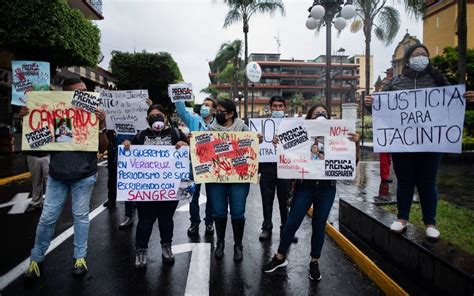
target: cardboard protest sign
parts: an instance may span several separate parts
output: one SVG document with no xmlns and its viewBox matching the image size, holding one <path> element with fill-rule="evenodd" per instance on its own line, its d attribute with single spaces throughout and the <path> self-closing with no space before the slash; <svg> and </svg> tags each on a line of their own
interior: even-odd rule
<svg viewBox="0 0 474 296">
<path fill-rule="evenodd" d="M 277 162 L 277 153 L 276 148 L 273 144 L 273 139 L 276 134 L 277 129 L 280 122 L 282 118 L 254 118 L 250 120 L 249 127 L 251 131 L 255 131 L 263 135 L 263 142 L 259 146 L 259 162 Z"/>
<path fill-rule="evenodd" d="M 75 90 L 73 96 L 71 103 L 71 105 L 78 108 L 89 112 L 94 113 L 101 104 L 101 99 L 99 94 L 98 93 L 94 93 L 86 92 L 78 90 Z"/>
<path fill-rule="evenodd" d="M 156 201 L 176 201 L 181 197 L 180 190 L 184 190 L 180 183 L 184 183 L 190 178 L 189 147 L 182 147 L 178 150 L 173 146 L 145 145 L 141 145 L 131 146 L 129 150 L 125 150 L 124 145 L 119 145 L 118 150 L 117 175 L 117 201 L 135 201 L 139 202 Z"/>
<path fill-rule="evenodd" d="M 27 93 L 27 106 L 30 111 L 23 119 L 22 150 L 63 151 L 98 151 L 98 131 L 99 121 L 95 114 L 82 110 L 71 105 L 72 98 L 76 92 L 62 92 L 40 91 Z M 91 92 L 91 95 L 98 95 Z"/>
<path fill-rule="evenodd" d="M 13 82 L 12 85 L 12 99 L 11 104 L 16 105 L 20 105 L 22 106 L 26 104 L 26 93 L 30 91 L 48 91 L 50 83 L 50 64 L 46 62 L 26 61 L 12 61 Z"/>
<path fill-rule="evenodd" d="M 194 180 L 197 183 L 257 183 L 258 179 L 258 140 L 257 133 L 253 132 L 193 132 L 191 139 L 191 160 L 193 168 Z"/>
<path fill-rule="evenodd" d="M 185 101 L 192 101 L 193 99 L 193 95 L 192 84 L 190 83 L 182 83 L 178 84 L 170 84 L 168 87 L 168 94 L 171 99 L 172 102 Z"/>
<path fill-rule="evenodd" d="M 148 97 L 148 90 L 132 90 L 116 91 L 102 90 L 101 93 L 102 105 L 106 114 L 106 124 L 108 129 L 114 130 L 119 134 L 128 134 L 135 135 L 138 131 L 147 129 L 149 127 L 146 119 L 148 106 L 146 100 Z"/>
<path fill-rule="evenodd" d="M 278 178 L 289 179 L 303 179 L 318 180 L 329 179 L 333 180 L 350 179 L 355 179 L 356 157 L 356 150 L 355 143 L 347 139 L 349 133 L 355 132 L 355 120 L 327 120 L 321 121 L 298 119 L 282 119 L 278 129 L 279 144 L 277 146 L 278 161 L 277 166 L 278 174 Z"/>
<path fill-rule="evenodd" d="M 464 116 L 466 104 L 464 97 L 465 85 L 455 85 L 451 86 L 409 90 L 373 93 L 374 100 L 372 108 L 373 122 L 373 132 L 374 152 L 436 152 L 461 153 Z"/>
</svg>

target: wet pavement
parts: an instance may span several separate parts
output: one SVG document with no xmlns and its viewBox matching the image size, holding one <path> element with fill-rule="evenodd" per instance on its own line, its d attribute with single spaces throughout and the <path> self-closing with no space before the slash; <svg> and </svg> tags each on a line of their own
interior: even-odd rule
<svg viewBox="0 0 474 296">
<path fill-rule="evenodd" d="M 177 260 L 173 266 L 162 264 L 158 230 L 156 225 L 150 241 L 148 257 L 148 268 L 144 271 L 136 271 L 134 267 L 134 243 L 135 227 L 124 231 L 119 231 L 117 225 L 123 217 L 124 209 L 121 203 L 114 209 L 105 209 L 100 213 L 107 194 L 106 183 L 107 174 L 106 167 L 100 167 L 98 182 L 95 187 L 91 203 L 91 211 L 100 212 L 91 222 L 90 229 L 88 256 L 89 272 L 83 277 L 76 278 L 71 274 L 73 241 L 72 236 L 46 256 L 42 279 L 30 283 L 20 276 L 2 291 L 2 295 L 183 295 L 187 292 L 197 292 L 188 288 L 198 286 L 201 291 L 208 291 L 210 295 L 382 295 L 381 291 L 362 273 L 333 241 L 328 237 L 324 246 L 320 267 L 323 275 L 323 280 L 317 284 L 308 279 L 308 268 L 310 248 L 311 224 L 310 218 L 306 217 L 297 235 L 300 241 L 291 247 L 288 259 L 290 265 L 270 275 L 261 273 L 261 268 L 270 258 L 278 246 L 278 227 L 275 227 L 271 242 L 261 244 L 258 239 L 261 223 L 263 219 L 259 189 L 257 185 L 252 185 L 247 204 L 247 219 L 244 237 L 244 260 L 240 265 L 233 262 L 233 242 L 230 221 L 228 227 L 225 254 L 223 261 L 216 261 L 211 255 L 213 248 L 213 238 L 204 237 L 204 226 L 201 224 L 201 237 L 197 240 L 190 239 L 186 232 L 189 225 L 189 215 L 187 211 L 176 211 L 173 243 Z M 6 273 L 27 258 L 33 243 L 35 230 L 40 212 L 33 212 L 16 215 L 7 215 L 8 208 L 0 208 L 0 234 L 3 239 L 0 272 L 4 281 Z M 0 187 L 2 194 L 0 204 L 12 198 L 15 193 L 28 191 L 29 181 L 23 181 Z M 68 202 L 56 228 L 55 237 L 63 232 L 73 224 Z M 189 243 L 200 243 L 193 253 L 188 251 Z M 279 226 L 278 215 L 274 215 L 274 224 Z M 193 257 L 200 247 L 204 251 Z M 278 211 L 275 202 L 274 213 Z M 204 209 L 203 205 L 200 211 L 203 215 Z M 203 277 L 207 272 L 211 276 Z"/>
</svg>

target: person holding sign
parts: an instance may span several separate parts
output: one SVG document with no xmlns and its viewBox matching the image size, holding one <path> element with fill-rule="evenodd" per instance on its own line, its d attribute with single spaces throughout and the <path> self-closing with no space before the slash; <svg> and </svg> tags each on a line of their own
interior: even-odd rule
<svg viewBox="0 0 474 296">
<path fill-rule="evenodd" d="M 210 126 L 214 123 L 217 106 L 216 102 L 210 98 L 205 98 L 201 106 L 199 115 L 193 114 L 186 110 L 185 102 L 179 100 L 175 103 L 177 114 L 186 125 L 191 132 L 196 131 L 208 131 Z M 187 232 L 189 236 L 195 236 L 199 234 L 199 225 L 201 221 L 200 216 L 199 198 L 200 194 L 201 184 L 196 184 L 192 199 L 189 206 L 190 218 L 191 224 Z M 211 200 L 208 198 L 206 205 L 205 215 L 206 235 L 213 235 L 214 232 Z"/>
<path fill-rule="evenodd" d="M 288 217 L 288 203 L 291 184 L 291 180 L 287 179 L 281 179 L 277 178 L 277 166 L 276 162 L 263 163 L 259 163 L 259 171 L 261 175 L 259 184 L 262 200 L 263 214 L 264 220 L 262 224 L 262 231 L 259 237 L 259 241 L 266 241 L 271 238 L 273 225 L 272 220 L 273 203 L 275 196 L 275 192 L 276 190 L 278 201 L 281 221 L 280 232 L 281 234 Z M 279 96 L 273 96 L 270 100 L 270 110 L 271 108 L 273 118 L 284 118 L 285 114 L 286 104 L 285 100 Z"/>
<path fill-rule="evenodd" d="M 136 250 L 136 255 L 135 266 L 139 269 L 145 268 L 147 263 L 147 250 L 149 241 L 153 228 L 154 223 L 158 218 L 158 224 L 160 232 L 163 261 L 167 263 L 174 263 L 174 255 L 171 249 L 174 225 L 173 217 L 179 202 L 177 199 L 172 201 L 158 201 L 136 202 L 138 214 L 138 222 L 136 230 L 136 240 L 135 244 Z M 188 140 L 186 136 L 176 128 L 170 126 L 168 115 L 164 108 L 160 105 L 154 105 L 150 106 L 147 112 L 147 119 L 150 127 L 136 135 L 131 141 L 126 140 L 122 143 L 126 150 L 130 149 L 130 145 L 175 145 L 177 150 L 183 146 L 188 146 Z"/>
<path fill-rule="evenodd" d="M 324 243 L 326 223 L 335 198 L 336 190 L 336 180 L 297 180 L 295 186 L 295 190 L 291 208 L 289 214 L 288 219 L 284 227 L 277 253 L 273 256 L 272 260 L 263 267 L 264 273 L 270 273 L 281 267 L 288 265 L 286 255 L 295 235 L 305 216 L 309 207 L 313 205 L 312 229 L 311 246 L 311 261 L 309 267 L 309 276 L 311 280 L 321 280 L 318 262 L 321 256 L 321 251 Z M 328 120 L 330 117 L 328 110 L 324 105 L 317 105 L 310 108 L 305 120 Z M 358 144 L 359 136 L 357 133 L 349 133 L 348 139 Z M 277 137 L 274 144 L 278 143 Z"/>
<path fill-rule="evenodd" d="M 217 241 L 214 255 L 217 259 L 221 259 L 224 255 L 225 237 L 229 205 L 231 215 L 234 238 L 234 262 L 241 262 L 243 259 L 243 250 L 242 241 L 245 223 L 245 209 L 246 201 L 249 191 L 250 183 L 209 183 L 206 188 L 208 197 L 211 201 L 212 205 L 217 237 Z M 249 131 L 249 127 L 239 118 L 237 114 L 236 105 L 230 100 L 219 100 L 217 106 L 216 120 L 210 127 L 210 131 Z"/>
<path fill-rule="evenodd" d="M 70 192 L 72 197 L 72 211 L 74 223 L 74 260 L 73 271 L 75 275 L 81 275 L 87 272 L 86 256 L 89 227 L 89 205 L 92 191 L 98 175 L 97 160 L 97 152 L 69 151 L 51 152 L 49 174 L 45 199 L 42 213 L 36 231 L 35 243 L 31 253 L 29 266 L 25 274 L 26 278 L 39 278 L 41 274 L 41 267 L 47 250 L 53 237 L 55 226 Z M 108 141 L 105 132 L 105 113 L 97 109 L 94 114 L 98 118 L 100 131 L 98 152 L 102 153 L 107 149 Z M 76 77 L 63 81 L 63 90 L 68 91 L 78 90 L 86 91 L 85 83 Z M 30 111 L 24 106 L 20 114 L 24 116 Z"/>
<path fill-rule="evenodd" d="M 438 198 L 438 194 L 436 186 L 436 178 L 441 159 L 441 153 L 435 152 L 423 152 L 415 153 L 412 152 L 408 153 L 392 153 L 392 159 L 395 173 L 398 180 L 397 189 L 397 203 L 398 219 L 391 224 L 390 228 L 393 232 L 400 233 L 406 229 L 413 197 L 415 185 L 417 187 L 423 215 L 423 221 L 426 226 L 426 234 L 427 238 L 436 240 L 441 236 L 436 224 L 436 214 Z M 422 44 L 416 44 L 406 49 L 404 57 L 404 68 L 402 74 L 393 78 L 381 91 L 396 91 L 445 86 L 449 84 L 444 76 L 435 69 L 433 67 L 430 62 L 428 49 Z M 467 91 L 463 96 L 470 102 L 474 102 L 474 91 Z M 367 96 L 365 99 L 365 105 L 369 107 L 373 105 L 373 96 Z"/>
</svg>

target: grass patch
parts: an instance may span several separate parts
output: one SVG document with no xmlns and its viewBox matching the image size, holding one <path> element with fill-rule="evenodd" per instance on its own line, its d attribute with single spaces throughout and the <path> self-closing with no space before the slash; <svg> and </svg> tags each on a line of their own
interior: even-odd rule
<svg viewBox="0 0 474 296">
<path fill-rule="evenodd" d="M 441 238 L 462 249 L 474 255 L 474 211 L 466 208 L 462 208 L 445 201 L 441 200 L 438 203 L 437 216 L 436 218 L 438 227 L 441 234 Z M 412 205 L 410 215 L 410 222 L 424 231 L 425 228 L 422 219 L 421 205 L 418 203 Z M 394 214 L 397 213 L 396 205 L 383 205 L 382 208 Z"/>
</svg>

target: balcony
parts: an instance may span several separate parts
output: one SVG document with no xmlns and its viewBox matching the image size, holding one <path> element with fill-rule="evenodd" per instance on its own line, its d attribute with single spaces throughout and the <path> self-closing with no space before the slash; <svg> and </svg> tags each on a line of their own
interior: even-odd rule
<svg viewBox="0 0 474 296">
<path fill-rule="evenodd" d="M 102 14 L 102 0 L 68 0 L 68 5 L 72 8 L 80 10 L 84 15 L 87 18 L 91 20 L 100 20 L 104 19 L 103 15 Z"/>
</svg>

